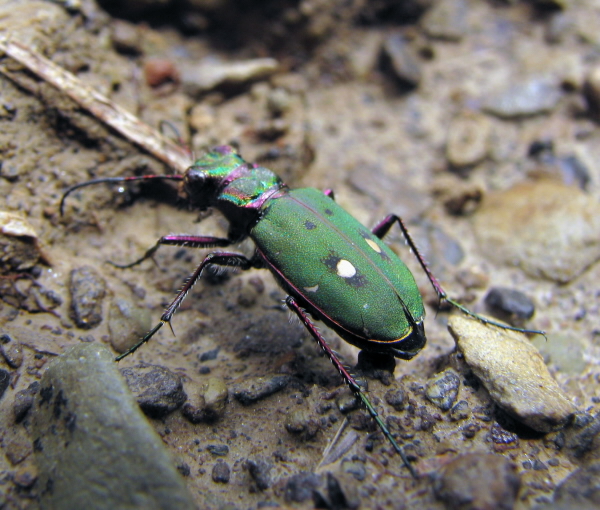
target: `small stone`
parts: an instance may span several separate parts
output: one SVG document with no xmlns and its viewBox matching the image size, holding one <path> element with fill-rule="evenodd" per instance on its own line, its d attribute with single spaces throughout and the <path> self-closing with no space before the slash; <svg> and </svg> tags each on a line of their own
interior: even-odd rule
<svg viewBox="0 0 600 510">
<path fill-rule="evenodd" d="M 0 211 L 0 273 L 17 272 L 25 271 L 30 269 L 38 262 L 41 254 L 37 242 L 37 234 L 29 222 L 23 217 L 15 213 L 4 211 Z"/>
<path fill-rule="evenodd" d="M 144 413 L 148 416 L 155 418 L 164 417 L 183 405 L 187 397 L 183 389 L 181 377 L 162 366 L 140 364 L 135 367 L 121 369 L 121 373 L 125 379 L 128 386 Z"/>
<path fill-rule="evenodd" d="M 229 452 L 229 448 L 227 445 L 223 444 L 218 444 L 220 445 L 208 445 L 207 447 L 207 451 L 209 451 L 212 455 L 217 456 L 226 456 Z"/>
<path fill-rule="evenodd" d="M 302 503 L 312 498 L 314 490 L 321 485 L 321 479 L 317 474 L 310 472 L 301 472 L 289 478 L 285 486 L 284 498 L 286 502 Z"/>
<path fill-rule="evenodd" d="M 474 217 L 474 227 L 480 248 L 493 261 L 512 266 L 517 265 L 531 276 L 545 278 L 561 283 L 567 283 L 578 276 L 587 268 L 600 259 L 600 204 L 592 197 L 573 186 L 566 186 L 549 178 L 533 182 L 525 182 L 505 191 L 487 194 Z"/>
<path fill-rule="evenodd" d="M 11 368 L 15 369 L 19 368 L 22 364 L 24 358 L 23 347 L 21 343 L 17 342 L 13 342 L 5 346 L 0 344 L 0 351 L 6 362 Z"/>
<path fill-rule="evenodd" d="M 16 393 L 13 403 L 13 414 L 15 419 L 15 423 L 20 423 L 27 415 L 33 404 L 35 396 L 39 390 L 40 385 L 37 381 L 30 384 L 28 388 L 20 391 Z"/>
<path fill-rule="evenodd" d="M 481 509 L 512 510 L 515 505 L 517 496 L 521 483 L 515 467 L 509 460 L 499 455 L 474 453 L 460 456 L 444 466 L 435 476 L 433 484 L 434 493 L 438 500 L 443 501 L 448 510 Z"/>
<path fill-rule="evenodd" d="M 237 386 L 234 390 L 233 395 L 242 405 L 249 405 L 265 398 L 284 389 L 290 383 L 290 377 L 285 375 L 279 375 L 271 377 L 254 377 L 247 380 Z"/>
<path fill-rule="evenodd" d="M 523 334 L 485 325 L 478 321 L 460 316 L 452 316 L 449 321 L 449 329 L 464 357 L 466 362 L 486 388 L 493 400 L 507 412 L 532 429 L 542 432 L 547 432 L 560 429 L 568 423 L 577 409 L 551 376 L 539 352 L 527 339 Z"/>
<path fill-rule="evenodd" d="M 38 476 L 36 466 L 22 466 L 16 470 L 12 478 L 13 482 L 20 488 L 25 489 L 30 489 L 34 484 L 37 480 Z"/>
<path fill-rule="evenodd" d="M 0 369 L 0 399 L 2 398 L 5 392 L 9 385 L 10 381 L 10 373 L 4 369 Z"/>
<path fill-rule="evenodd" d="M 290 434 L 301 435 L 304 440 L 309 440 L 313 439 L 321 428 L 318 421 L 313 418 L 310 413 L 302 409 L 297 409 L 290 414 L 286 420 L 285 427 Z"/>
<path fill-rule="evenodd" d="M 533 77 L 520 82 L 512 83 L 507 87 L 496 92 L 488 93 L 482 100 L 482 107 L 486 111 L 501 118 L 517 118 L 541 114 L 550 112 L 555 108 L 562 96 L 560 89 L 556 84 L 544 78 Z"/>
<path fill-rule="evenodd" d="M 384 396 L 385 402 L 393 407 L 397 411 L 403 411 L 408 401 L 408 396 L 403 388 L 398 388 L 387 391 Z"/>
<path fill-rule="evenodd" d="M 516 433 L 507 431 L 497 423 L 494 423 L 489 432 L 489 439 L 492 443 L 495 452 L 500 453 L 504 452 L 507 450 L 519 448 L 519 439 Z"/>
<path fill-rule="evenodd" d="M 70 275 L 70 281 L 69 288 L 71 296 L 71 315 L 77 326 L 82 329 L 90 329 L 98 325 L 103 320 L 102 311 L 103 302 L 106 292 L 106 282 L 98 273 L 95 269 L 89 266 L 83 266 L 72 271 Z"/>
<path fill-rule="evenodd" d="M 584 356 L 587 347 L 584 339 L 574 335 L 570 330 L 556 333 L 548 333 L 546 338 L 537 338 L 532 339 L 532 343 L 540 352 L 544 357 L 546 363 L 555 367 L 562 373 L 572 375 L 582 374 L 588 364 Z"/>
<path fill-rule="evenodd" d="M 435 3 L 426 12 L 421 21 L 421 25 L 426 33 L 433 38 L 450 41 L 460 41 L 467 32 L 468 28 L 467 19 L 469 8 L 466 0 L 448 0 Z"/>
<path fill-rule="evenodd" d="M 258 458 L 260 459 L 253 460 L 249 459 L 244 463 L 244 467 L 249 473 L 254 483 L 254 488 L 261 492 L 269 488 L 272 482 L 270 472 L 274 465 L 264 459 Z"/>
<path fill-rule="evenodd" d="M 453 421 L 458 421 L 468 419 L 471 417 L 471 413 L 468 402 L 464 400 L 461 400 L 452 407 L 450 411 L 450 419 Z"/>
<path fill-rule="evenodd" d="M 446 146 L 446 156 L 449 162 L 453 167 L 460 168 L 473 166 L 480 162 L 487 157 L 489 150 L 489 145 L 491 133 L 491 122 L 485 115 L 467 111 L 460 114 L 451 121 L 448 131 Z"/>
<path fill-rule="evenodd" d="M 216 421 L 224 414 L 225 408 L 228 401 L 228 389 L 225 383 L 221 378 L 215 377 L 210 377 L 207 384 L 201 385 L 194 384 L 190 389 L 187 401 L 182 408 L 182 413 L 184 417 L 194 424 L 203 422 L 208 423 L 212 423 Z"/>
<path fill-rule="evenodd" d="M 230 473 L 231 471 L 229 466 L 226 462 L 221 459 L 219 459 L 213 467 L 211 476 L 214 483 L 221 483 L 225 484 L 229 482 L 230 478 Z"/>
<path fill-rule="evenodd" d="M 259 58 L 255 59 L 237 62 L 228 62 L 208 61 L 195 65 L 184 66 L 181 70 L 181 80 L 184 86 L 185 92 L 192 96 L 196 96 L 209 91 L 226 87 L 238 87 L 253 81 L 264 79 L 274 74 L 279 68 L 278 62 L 271 58 Z"/>
<path fill-rule="evenodd" d="M 426 397 L 434 404 L 442 410 L 447 411 L 452 407 L 457 397 L 460 385 L 460 379 L 454 370 L 447 369 L 442 372 L 435 375 L 427 381 L 425 392 Z"/>
<path fill-rule="evenodd" d="M 513 324 L 517 323 L 519 324 L 529 319 L 534 315 L 535 307 L 531 299 L 521 292 L 517 290 L 503 287 L 492 287 L 488 292 L 484 300 L 488 309 L 495 317 Z"/>
<path fill-rule="evenodd" d="M 387 58 L 387 62 L 396 79 L 402 87 L 414 88 L 418 86 L 421 80 L 422 74 L 420 63 L 414 50 L 402 35 L 396 34 L 392 34 L 385 39 L 382 48 L 383 55 Z"/>
<path fill-rule="evenodd" d="M 559 484 L 555 491 L 553 499 L 554 508 L 566 509 L 591 510 L 597 508 L 600 504 L 600 492 L 598 489 L 600 486 L 600 464 L 596 463 L 585 467 L 581 467 L 572 473 Z"/>
<path fill-rule="evenodd" d="M 565 437 L 564 444 L 571 455 L 578 459 L 587 461 L 587 463 L 596 462 L 600 459 L 600 413 L 593 416 L 585 413 L 577 413 L 573 421 L 573 425 L 565 431 Z"/>
<path fill-rule="evenodd" d="M 142 53 L 142 47 L 141 49 L 142 39 L 140 30 L 137 26 L 125 21 L 117 19 L 113 19 L 111 23 L 111 41 L 115 50 L 121 53 L 132 55 L 138 55 Z"/>
<path fill-rule="evenodd" d="M 151 315 L 148 309 L 136 306 L 132 300 L 117 298 L 112 300 L 108 314 L 108 327 L 110 334 L 110 341 L 111 345 L 115 351 L 121 354 L 125 352 L 134 345 L 149 331 L 152 326 L 152 320 Z"/>
<path fill-rule="evenodd" d="M 169 83 L 177 84 L 180 78 L 178 70 L 172 60 L 165 58 L 150 58 L 144 62 L 144 73 L 147 85 L 153 88 Z"/>
</svg>

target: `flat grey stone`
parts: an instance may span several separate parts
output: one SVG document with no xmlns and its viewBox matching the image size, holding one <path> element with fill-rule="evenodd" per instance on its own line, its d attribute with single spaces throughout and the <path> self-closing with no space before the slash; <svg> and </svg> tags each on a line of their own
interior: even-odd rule
<svg viewBox="0 0 600 510">
<path fill-rule="evenodd" d="M 40 507 L 44 509 L 194 509 L 195 505 L 160 438 L 145 418 L 122 378 L 110 352 L 98 342 L 76 345 L 53 362 L 43 376 L 33 410 L 33 431 L 35 455 L 39 470 Z"/>
</svg>

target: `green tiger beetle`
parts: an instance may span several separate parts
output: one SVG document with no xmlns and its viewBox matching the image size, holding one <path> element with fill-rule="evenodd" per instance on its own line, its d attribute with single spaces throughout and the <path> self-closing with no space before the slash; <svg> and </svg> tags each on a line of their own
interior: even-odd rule
<svg viewBox="0 0 600 510">
<path fill-rule="evenodd" d="M 168 235 L 163 237 L 139 259 L 127 265 L 115 265 L 122 268 L 130 268 L 151 257 L 161 245 L 171 245 L 199 248 L 227 247 L 250 236 L 256 246 L 252 257 L 233 252 L 216 252 L 208 254 L 186 282 L 163 314 L 159 323 L 131 348 L 117 357 L 117 361 L 133 353 L 168 323 L 190 290 L 209 265 L 231 266 L 246 270 L 253 268 L 268 268 L 287 294 L 286 305 L 297 316 L 337 369 L 354 394 L 363 404 L 414 477 L 417 473 L 357 381 L 329 346 L 313 322 L 319 319 L 351 344 L 368 351 L 388 354 L 410 361 L 427 343 L 424 328 L 424 305 L 412 273 L 400 259 L 382 240 L 394 224 L 398 224 L 406 241 L 439 297 L 465 313 L 487 324 L 517 331 L 540 334 L 544 332 L 504 325 L 477 315 L 449 297 L 429 269 L 401 219 L 391 213 L 370 231 L 335 202 L 333 192 L 309 188 L 290 190 L 272 170 L 248 163 L 230 146 L 218 146 L 194 163 L 183 175 L 155 175 L 96 179 L 75 185 L 65 192 L 59 207 L 62 216 L 66 197 L 76 189 L 94 184 L 158 179 L 180 181 L 180 193 L 195 209 L 204 210 L 210 207 L 218 209 L 230 223 L 226 238 L 191 235 Z"/>
</svg>

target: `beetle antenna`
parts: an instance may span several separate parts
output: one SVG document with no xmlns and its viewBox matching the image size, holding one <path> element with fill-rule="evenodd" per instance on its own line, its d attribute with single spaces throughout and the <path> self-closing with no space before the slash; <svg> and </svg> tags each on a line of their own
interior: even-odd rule
<svg viewBox="0 0 600 510">
<path fill-rule="evenodd" d="M 78 189 L 85 187 L 102 183 L 108 183 L 129 182 L 147 180 L 168 180 L 179 181 L 183 180 L 183 175 L 147 175 L 143 176 L 117 177 L 107 177 L 94 179 L 74 185 L 66 190 L 63 195 L 60 204 L 60 212 L 61 218 L 64 214 L 64 204 L 67 197 L 73 192 Z"/>
</svg>

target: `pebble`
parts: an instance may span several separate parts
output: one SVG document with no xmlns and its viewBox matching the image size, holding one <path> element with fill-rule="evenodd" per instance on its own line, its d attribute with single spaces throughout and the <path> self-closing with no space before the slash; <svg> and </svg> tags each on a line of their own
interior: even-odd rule
<svg viewBox="0 0 600 510">
<path fill-rule="evenodd" d="M 589 111 L 595 119 L 600 119 L 600 66 L 594 66 L 588 73 L 585 79 L 583 89 L 583 93 L 586 100 Z"/>
<path fill-rule="evenodd" d="M 141 339 L 145 333 L 149 331 L 152 326 L 152 322 L 151 314 L 147 308 L 143 308 L 136 305 L 130 300 L 120 298 L 116 298 L 111 301 L 108 313 L 108 322 L 107 324 L 110 335 L 110 342 L 113 349 L 120 354 L 125 352 Z"/>
<path fill-rule="evenodd" d="M 36 468 L 33 466 L 22 466 L 16 470 L 12 477 L 12 481 L 21 489 L 30 489 L 36 482 L 38 477 Z"/>
<path fill-rule="evenodd" d="M 250 60 L 235 62 L 206 61 L 200 64 L 184 66 L 180 71 L 181 79 L 185 92 L 193 97 L 216 89 L 239 86 L 266 78 L 278 71 L 279 65 L 275 59 L 269 58 L 260 58 Z"/>
<path fill-rule="evenodd" d="M 4 369 L 0 369 L 0 399 L 2 398 L 5 392 L 9 385 L 10 381 L 10 373 Z"/>
<path fill-rule="evenodd" d="M 229 482 L 230 476 L 231 471 L 229 466 L 223 459 L 218 459 L 213 467 L 211 477 L 214 483 L 221 483 L 225 484 Z"/>
<path fill-rule="evenodd" d="M 151 87 L 154 88 L 158 87 L 167 83 L 171 83 L 175 84 L 179 83 L 180 77 L 179 72 L 173 61 L 167 58 L 150 58 L 144 62 L 144 67 L 143 67 L 146 84 Z"/>
<path fill-rule="evenodd" d="M 52 490 L 40 490 L 40 505 L 44 508 L 89 508 L 91 502 L 102 502 L 101 508 L 115 508 L 194 509 L 196 506 L 161 439 L 144 416 L 119 373 L 112 354 L 100 343 L 82 343 L 72 348 L 52 362 L 42 377 L 32 416 L 32 432 L 36 461 L 39 471 L 38 486 L 42 488 L 52 487 Z"/>
<path fill-rule="evenodd" d="M 383 54 L 388 60 L 390 69 L 401 86 L 412 89 L 417 87 L 421 81 L 422 75 L 421 66 L 415 51 L 401 34 L 392 34 L 385 38 L 382 47 Z"/>
<path fill-rule="evenodd" d="M 480 248 L 489 258 L 498 263 L 518 266 L 531 276 L 544 278 L 564 284 L 575 278 L 600 258 L 600 204 L 592 197 L 573 186 L 567 186 L 549 178 L 533 182 L 525 182 L 505 191 L 486 194 L 481 206 L 473 218 L 473 224 Z"/>
<path fill-rule="evenodd" d="M 102 310 L 103 302 L 106 292 L 106 282 L 95 269 L 89 266 L 85 266 L 72 270 L 70 278 L 69 288 L 71 296 L 71 315 L 77 326 L 82 329 L 91 329 L 98 325 L 103 319 Z"/>
<path fill-rule="evenodd" d="M 313 493 L 321 484 L 321 479 L 317 474 L 310 472 L 302 472 L 290 477 L 285 485 L 284 496 L 286 502 L 302 503 L 312 498 Z"/>
<path fill-rule="evenodd" d="M 15 369 L 19 368 L 22 364 L 24 358 L 23 347 L 21 343 L 17 342 L 13 342 L 6 345 L 0 345 L 0 352 L 8 365 L 12 368 Z"/>
<path fill-rule="evenodd" d="M 452 316 L 449 320 L 449 329 L 464 357 L 466 362 L 485 387 L 494 401 L 502 408 L 521 422 L 538 432 L 548 432 L 563 428 L 571 419 L 577 409 L 551 376 L 539 352 L 523 334 L 485 325 L 476 320 L 460 316 Z"/>
<path fill-rule="evenodd" d="M 285 427 L 288 432 L 295 435 L 301 435 L 303 440 L 311 440 L 316 436 L 321 427 L 318 421 L 314 419 L 308 411 L 303 409 L 297 409 L 288 416 L 286 420 Z"/>
<path fill-rule="evenodd" d="M 573 457 L 578 460 L 584 460 L 590 463 L 590 461 L 597 462 L 600 460 L 600 413 L 593 416 L 585 413 L 578 413 L 575 417 L 572 427 L 565 431 L 565 438 L 564 443 L 567 449 Z"/>
<path fill-rule="evenodd" d="M 244 467 L 250 475 L 255 489 L 262 492 L 270 487 L 272 481 L 270 473 L 273 467 L 273 464 L 266 460 L 261 458 L 254 459 L 249 459 L 244 463 Z"/>
<path fill-rule="evenodd" d="M 133 55 L 140 55 L 142 52 L 142 46 L 143 42 L 142 37 L 142 31 L 134 24 L 118 19 L 113 19 L 111 23 L 111 42 L 116 51 L 124 54 Z"/>
<path fill-rule="evenodd" d="M 512 324 L 516 323 L 520 323 L 531 318 L 535 312 L 535 308 L 534 304 L 530 298 L 518 290 L 502 287 L 492 287 L 485 297 L 484 301 L 491 314 L 500 319 L 508 322 Z"/>
<path fill-rule="evenodd" d="M 401 387 L 402 388 L 393 389 L 386 392 L 384 396 L 385 402 L 393 407 L 397 411 L 401 411 L 405 408 L 408 401 L 408 396 L 405 390 Z"/>
<path fill-rule="evenodd" d="M 564 331 L 556 333 L 547 333 L 547 340 L 542 337 L 532 339 L 532 344 L 540 351 L 547 363 L 555 367 L 562 373 L 572 375 L 582 374 L 587 365 L 584 355 L 588 347 L 584 339 L 577 336 L 568 331 Z"/>
<path fill-rule="evenodd" d="M 450 419 L 453 421 L 459 421 L 471 418 L 471 411 L 468 402 L 465 400 L 461 400 L 452 407 L 450 411 Z"/>
<path fill-rule="evenodd" d="M 482 100 L 482 106 L 483 110 L 501 118 L 509 119 L 536 115 L 551 112 L 557 105 L 562 96 L 560 89 L 554 82 L 542 77 L 534 77 L 520 82 L 512 83 L 506 87 L 495 92 L 487 93 Z"/>
<path fill-rule="evenodd" d="M 421 20 L 421 25 L 427 35 L 433 38 L 451 41 L 460 41 L 467 32 L 468 29 L 467 18 L 469 7 L 465 0 L 447 0 L 435 3 L 425 13 Z"/>
<path fill-rule="evenodd" d="M 19 423 L 24 420 L 33 405 L 34 399 L 40 387 L 39 382 L 35 381 L 29 385 L 27 389 L 22 390 L 16 393 L 13 403 L 13 412 L 15 423 Z"/>
<path fill-rule="evenodd" d="M 448 128 L 446 144 L 446 156 L 449 162 L 453 167 L 460 168 L 473 166 L 485 159 L 489 152 L 489 146 L 492 128 L 492 124 L 487 116 L 477 113 L 468 111 L 461 113 L 453 118 Z"/>
<path fill-rule="evenodd" d="M 169 414 L 183 405 L 187 398 L 183 388 L 181 377 L 164 367 L 155 365 L 139 365 L 121 369 L 121 373 L 143 412 L 153 418 L 160 418 Z"/>
<path fill-rule="evenodd" d="M 0 273 L 25 271 L 32 268 L 37 263 L 40 258 L 40 253 L 37 241 L 37 234 L 33 228 L 26 219 L 19 215 L 11 212 L 0 211 Z"/>
<path fill-rule="evenodd" d="M 559 484 L 555 491 L 553 498 L 553 505 L 549 508 L 588 510 L 597 509 L 600 505 L 600 493 L 598 489 L 600 486 L 600 464 L 597 463 L 577 469 L 572 473 Z"/>
<path fill-rule="evenodd" d="M 510 510 L 514 508 L 521 482 L 515 466 L 508 459 L 499 455 L 479 453 L 472 453 L 459 456 L 443 467 L 439 472 L 434 475 L 433 487 L 436 498 L 444 502 L 448 510 L 481 510 L 485 509 Z"/>
<path fill-rule="evenodd" d="M 279 375 L 271 377 L 253 377 L 246 380 L 242 383 L 236 386 L 233 392 L 234 397 L 243 405 L 249 405 L 265 398 L 284 389 L 289 383 L 291 378 L 286 375 Z"/>
<path fill-rule="evenodd" d="M 427 381 L 425 391 L 426 398 L 443 411 L 448 411 L 453 406 L 458 394 L 460 383 L 460 379 L 454 370 L 446 368 L 443 372 L 436 374 Z"/>
<path fill-rule="evenodd" d="M 217 445 L 208 445 L 207 447 L 207 451 L 208 451 L 214 456 L 224 456 L 228 455 L 229 451 L 229 447 L 225 444 L 219 444 Z"/>
</svg>

